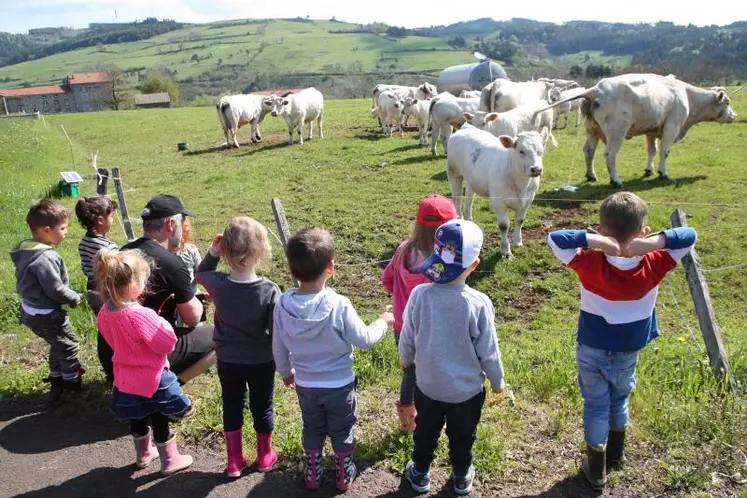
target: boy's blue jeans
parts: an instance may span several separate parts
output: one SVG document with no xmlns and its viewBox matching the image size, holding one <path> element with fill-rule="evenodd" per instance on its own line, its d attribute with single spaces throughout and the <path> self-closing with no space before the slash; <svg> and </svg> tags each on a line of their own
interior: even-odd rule
<svg viewBox="0 0 747 498">
<path fill-rule="evenodd" d="M 628 399 L 636 384 L 635 370 L 639 352 L 614 352 L 594 348 L 577 343 L 576 349 L 578 372 L 578 380 L 584 402 L 583 416 L 585 441 L 589 444 L 596 447 L 606 444 L 610 428 L 615 429 L 625 428 L 629 421 L 629 406 Z"/>
</svg>

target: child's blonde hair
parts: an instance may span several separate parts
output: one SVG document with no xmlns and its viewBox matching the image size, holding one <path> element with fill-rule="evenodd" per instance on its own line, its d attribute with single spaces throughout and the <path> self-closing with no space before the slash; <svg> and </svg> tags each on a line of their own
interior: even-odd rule
<svg viewBox="0 0 747 498">
<path fill-rule="evenodd" d="M 402 254 L 409 254 L 411 250 L 416 250 L 427 257 L 428 257 L 432 254 L 434 247 L 434 243 L 435 233 L 438 227 L 427 226 L 415 221 L 411 235 L 407 240 Z"/>
<path fill-rule="evenodd" d="M 221 256 L 232 269 L 242 269 L 259 266 L 271 257 L 271 247 L 269 242 L 267 229 L 260 223 L 252 218 L 245 216 L 240 216 L 232 219 L 224 230 L 221 245 Z"/>
<path fill-rule="evenodd" d="M 139 283 L 147 283 L 151 270 L 151 265 L 140 250 L 135 249 L 122 251 L 102 249 L 97 252 L 93 262 L 97 278 L 100 297 L 105 304 L 115 307 L 125 306 L 128 302 L 126 291 L 128 286 Z"/>
</svg>

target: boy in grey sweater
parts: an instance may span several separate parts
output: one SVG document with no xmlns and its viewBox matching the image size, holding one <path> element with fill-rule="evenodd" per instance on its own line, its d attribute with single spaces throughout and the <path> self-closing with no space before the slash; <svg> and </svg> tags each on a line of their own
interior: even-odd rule
<svg viewBox="0 0 747 498">
<path fill-rule="evenodd" d="M 354 346 L 367 350 L 381 339 L 395 318 L 387 310 L 368 327 L 358 316 L 350 301 L 326 286 L 326 282 L 334 273 L 334 243 L 329 233 L 319 228 L 302 229 L 288 241 L 286 252 L 291 273 L 299 282 L 299 287 L 283 294 L 274 310 L 273 352 L 276 366 L 286 385 L 296 388 L 303 419 L 303 443 L 305 455 L 305 484 L 308 489 L 318 489 L 322 474 L 322 448 L 328 434 L 333 445 L 338 491 L 345 491 L 350 488 L 357 472 L 352 456 L 355 444 L 354 427 L 357 412 L 355 375 L 352 368 Z"/>
<path fill-rule="evenodd" d="M 504 373 L 496 336 L 494 308 L 488 296 L 467 286 L 466 279 L 478 265 L 483 236 L 479 227 L 471 221 L 456 219 L 442 225 L 436 230 L 434 253 L 422 266 L 422 272 L 435 283 L 417 285 L 413 290 L 404 312 L 399 351 L 402 366 L 416 365 L 417 376 L 415 398 L 417 413 L 413 455 L 403 473 L 415 492 L 424 493 L 430 490 L 430 469 L 441 432 L 445 422 L 453 470 L 453 487 L 456 495 L 466 495 L 471 491 L 474 474 L 472 450 L 485 397 L 484 381 L 489 378 L 494 392 L 502 392 L 504 388 Z"/>
<path fill-rule="evenodd" d="M 58 245 L 65 239 L 69 216 L 67 209 L 56 201 L 44 199 L 33 204 L 27 214 L 26 221 L 32 231 L 32 239 L 20 242 L 9 254 L 15 266 L 16 290 L 21 299 L 21 322 L 50 345 L 49 360 L 50 375 L 43 380 L 51 384 L 50 397 L 53 402 L 59 400 L 66 391 L 80 391 L 82 387 L 80 375 L 83 371 L 80 364 L 78 339 L 72 328 L 70 320 L 62 306 L 66 304 L 75 309 L 82 299 L 70 286 L 65 264 L 60 256 L 51 246 Z"/>
</svg>

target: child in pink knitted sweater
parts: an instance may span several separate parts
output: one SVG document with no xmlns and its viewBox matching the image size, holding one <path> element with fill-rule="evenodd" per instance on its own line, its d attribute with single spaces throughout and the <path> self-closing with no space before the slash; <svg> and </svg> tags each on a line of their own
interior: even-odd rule
<svg viewBox="0 0 747 498">
<path fill-rule="evenodd" d="M 193 461 L 192 456 L 179 454 L 174 434 L 169 431 L 169 416 L 183 415 L 190 409 L 191 403 L 180 387 L 176 375 L 170 371 L 167 356 L 174 349 L 177 339 L 170 324 L 151 309 L 141 306 L 137 300 L 143 293 L 150 274 L 150 265 L 139 250 L 115 251 L 101 248 L 94 259 L 99 294 L 104 304 L 97 318 L 97 327 L 113 350 L 114 384 L 112 395 L 112 408 L 115 420 L 129 420 L 136 452 L 136 467 L 144 468 L 160 455 L 161 473 L 166 476 L 190 466 Z M 151 428 L 152 424 L 152 436 L 156 443 L 155 449 L 151 441 Z"/>
</svg>

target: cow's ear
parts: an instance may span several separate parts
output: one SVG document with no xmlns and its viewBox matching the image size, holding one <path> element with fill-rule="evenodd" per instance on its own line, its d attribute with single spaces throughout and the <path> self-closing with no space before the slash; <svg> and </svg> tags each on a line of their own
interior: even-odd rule
<svg viewBox="0 0 747 498">
<path fill-rule="evenodd" d="M 490 113 L 485 117 L 486 121 L 493 121 L 497 120 L 499 116 L 498 113 L 492 112 L 494 113 Z"/>
<path fill-rule="evenodd" d="M 464 112 L 463 115 L 464 119 L 469 122 L 470 121 L 474 118 L 474 115 L 468 112 Z"/>
<path fill-rule="evenodd" d="M 283 105 L 288 105 L 289 103 L 289 101 L 287 100 L 283 100 Z"/>
<path fill-rule="evenodd" d="M 512 148 L 514 147 L 516 142 L 514 138 L 506 135 L 502 135 L 498 137 L 498 138 L 501 144 L 506 148 Z"/>
<path fill-rule="evenodd" d="M 719 104 L 723 102 L 726 96 L 725 92 L 721 90 L 717 92 L 716 99 Z"/>
</svg>

